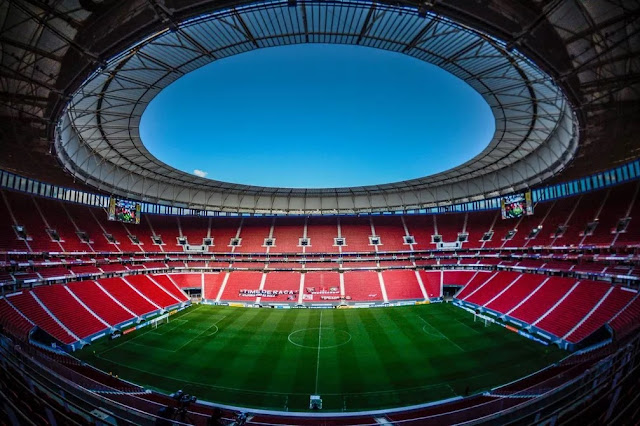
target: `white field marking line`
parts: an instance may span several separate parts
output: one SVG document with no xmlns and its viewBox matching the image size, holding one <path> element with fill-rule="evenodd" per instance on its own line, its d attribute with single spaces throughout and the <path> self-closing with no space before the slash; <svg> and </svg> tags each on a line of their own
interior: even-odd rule
<svg viewBox="0 0 640 426">
<path fill-rule="evenodd" d="M 97 357 L 111 363 L 128 369 L 137 371 L 157 377 L 169 379 L 188 384 L 192 384 L 214 389 L 240 392 L 241 393 L 259 394 L 292 395 L 308 395 L 308 393 L 292 392 L 261 391 L 257 390 L 235 388 L 216 385 L 213 384 L 181 379 L 165 374 L 160 374 L 127 365 L 101 356 L 97 354 Z M 495 373 L 491 371 L 476 375 L 450 380 L 447 384 L 441 383 L 396 389 L 350 393 L 325 393 L 326 396 L 357 396 L 379 394 L 395 393 L 428 389 L 440 387 L 445 387 L 452 383 L 457 383 L 463 381 L 468 381 Z M 508 369 L 521 367 L 526 363 L 510 365 Z"/>
<path fill-rule="evenodd" d="M 168 324 L 161 327 L 159 329 L 163 331 L 158 331 L 158 329 L 154 329 L 148 334 L 164 335 L 174 330 L 180 326 L 188 322 L 187 320 L 177 319 L 172 321 Z"/>
<path fill-rule="evenodd" d="M 452 392 L 455 396 L 460 396 L 457 393 L 448 382 L 446 385 Z"/>
<path fill-rule="evenodd" d="M 442 334 L 436 334 L 431 331 L 430 330 L 429 332 L 427 327 L 430 327 L 426 324 L 425 324 L 422 329 L 423 332 L 428 335 L 434 338 L 442 339 L 443 338 Z"/>
<path fill-rule="evenodd" d="M 448 341 L 460 350 L 460 351 L 465 352 L 463 349 L 441 332 L 430 324 L 428 321 L 423 318 L 419 316 L 417 317 L 419 318 Z"/>
<path fill-rule="evenodd" d="M 288 335 L 288 341 L 294 345 L 302 348 L 317 349 L 310 346 L 303 345 L 295 342 L 290 338 L 295 334 L 301 332 L 317 329 L 318 328 L 307 328 L 303 329 L 296 330 Z M 330 346 L 324 346 L 320 349 L 330 349 L 339 347 L 345 345 L 350 342 L 352 338 L 351 334 L 343 330 L 333 329 L 336 333 L 343 333 L 348 336 L 348 340 L 342 343 Z"/>
<path fill-rule="evenodd" d="M 149 326 L 146 327 L 150 327 L 145 331 L 137 335 L 131 339 L 127 340 L 116 345 L 108 348 L 96 355 L 101 355 L 106 353 L 121 346 L 133 341 L 134 340 L 145 335 L 155 329 Z M 181 316 L 180 319 L 181 319 L 192 313 L 201 307 L 203 305 L 199 305 L 194 308 L 194 309 L 187 313 Z"/>
<path fill-rule="evenodd" d="M 208 331 L 214 326 L 219 330 L 216 324 L 218 323 L 227 317 L 228 316 L 224 316 L 212 324 L 206 329 L 199 333 L 184 344 L 182 345 L 178 348 L 173 351 L 173 352 L 177 352 L 189 344 L 194 340 L 198 338 Z"/>
<path fill-rule="evenodd" d="M 323 312 L 321 310 L 320 312 L 320 320 L 318 338 L 318 347 L 317 354 L 316 371 L 315 390 L 314 394 L 316 394 L 317 396 L 318 390 L 319 368 L 320 357 L 321 345 L 322 323 L 322 316 Z"/>
<path fill-rule="evenodd" d="M 156 351 L 161 351 L 173 353 L 174 351 L 165 348 L 152 346 L 144 343 L 133 342 L 131 341 L 127 343 L 129 343 L 146 349 L 150 349 Z"/>
<path fill-rule="evenodd" d="M 476 334 L 481 334 L 478 331 L 467 325 L 463 323 L 463 322 L 456 318 L 453 319 L 458 322 L 460 324 L 472 331 Z"/>
</svg>

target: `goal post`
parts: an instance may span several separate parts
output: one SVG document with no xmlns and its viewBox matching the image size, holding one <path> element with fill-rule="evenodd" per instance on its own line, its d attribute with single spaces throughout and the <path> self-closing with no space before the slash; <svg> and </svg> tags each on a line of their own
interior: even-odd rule
<svg viewBox="0 0 640 426">
<path fill-rule="evenodd" d="M 150 326 L 157 330 L 158 326 L 158 325 L 168 323 L 169 321 L 169 314 L 167 313 L 155 318 L 149 320 L 150 324 Z"/>
<path fill-rule="evenodd" d="M 492 321 L 490 321 L 489 317 L 486 316 L 481 314 L 475 313 L 474 314 L 474 322 L 480 322 L 484 323 L 484 327 L 488 327 Z"/>
</svg>

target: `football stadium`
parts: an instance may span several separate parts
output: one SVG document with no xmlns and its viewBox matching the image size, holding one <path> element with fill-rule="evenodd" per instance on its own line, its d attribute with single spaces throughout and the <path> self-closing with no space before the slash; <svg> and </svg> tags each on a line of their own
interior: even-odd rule
<svg viewBox="0 0 640 426">
<path fill-rule="evenodd" d="M 422 1 L 0 0 L 0 425 L 273 425 L 640 424 L 640 2 L 636 0 L 428 0 Z"/>
</svg>

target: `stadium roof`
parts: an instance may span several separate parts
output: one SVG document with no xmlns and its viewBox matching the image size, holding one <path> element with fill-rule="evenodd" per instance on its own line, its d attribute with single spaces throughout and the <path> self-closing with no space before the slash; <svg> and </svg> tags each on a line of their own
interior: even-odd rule
<svg viewBox="0 0 640 426">
<path fill-rule="evenodd" d="M 577 159 L 570 163 L 573 169 L 607 167 L 637 156 L 639 143 L 623 131 L 615 132 L 616 142 L 605 151 L 602 141 L 637 113 L 638 87 L 639 6 L 637 1 L 582 1 L 517 2 L 504 1 L 472 2 L 446 1 L 377 3 L 363 2 L 265 2 L 155 1 L 105 2 L 72 0 L 43 3 L 33 0 L 0 4 L 3 17 L 0 39 L 4 51 L 1 78 L 0 114 L 13 119 L 2 127 L 6 136 L 14 135 L 32 154 L 52 140 L 58 124 L 57 153 L 73 176 L 101 190 L 153 201 L 218 210 L 254 212 L 334 212 L 409 209 L 481 198 L 524 188 L 553 177 L 565 169 L 580 142 Z M 496 116 L 497 133 L 487 149 L 475 159 L 445 173 L 410 181 L 370 187 L 313 190 L 249 187 L 198 178 L 176 170 L 153 158 L 139 140 L 137 126 L 144 107 L 158 91 L 188 71 L 220 58 L 261 47 L 308 42 L 351 43 L 398 51 L 434 63 L 465 80 L 484 96 Z M 33 170 L 14 155 L 0 162 L 0 166 L 30 175 L 46 172 Z M 11 142 L 4 150 L 21 150 Z"/>
</svg>

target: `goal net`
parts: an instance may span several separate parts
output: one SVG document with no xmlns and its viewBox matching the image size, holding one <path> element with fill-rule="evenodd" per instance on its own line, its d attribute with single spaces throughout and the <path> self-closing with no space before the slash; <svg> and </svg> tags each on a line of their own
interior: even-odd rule
<svg viewBox="0 0 640 426">
<path fill-rule="evenodd" d="M 487 317 L 483 315 L 479 314 L 474 314 L 474 322 L 479 322 L 484 323 L 484 327 L 488 327 L 492 321 Z"/>
<path fill-rule="evenodd" d="M 168 313 L 160 316 L 156 318 L 149 320 L 150 326 L 154 328 L 155 329 L 157 329 L 158 325 L 164 324 L 169 322 L 169 315 Z"/>
</svg>

